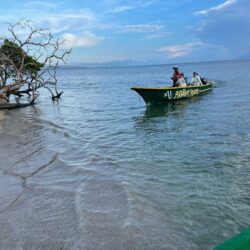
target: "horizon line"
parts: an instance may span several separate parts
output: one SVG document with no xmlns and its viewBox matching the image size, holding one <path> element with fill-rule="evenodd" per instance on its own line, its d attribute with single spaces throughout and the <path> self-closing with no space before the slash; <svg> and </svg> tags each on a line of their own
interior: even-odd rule
<svg viewBox="0 0 250 250">
<path fill-rule="evenodd" d="M 126 63 L 126 60 L 122 61 L 117 61 L 115 60 L 113 61 L 89 63 L 85 62 L 72 63 L 64 65 L 60 65 L 59 67 L 61 68 L 65 68 L 70 67 L 75 68 L 79 67 L 80 68 L 96 68 L 115 67 L 141 67 L 152 66 L 171 65 L 182 65 L 189 64 L 208 63 L 228 62 L 231 61 L 249 61 L 250 59 L 250 58 L 248 59 L 222 59 L 218 60 L 200 61 L 181 62 L 177 62 L 155 63 L 146 63 L 140 62 L 143 64 L 137 64 L 136 65 L 136 60 L 134 65 L 133 63 L 126 65 L 119 65 L 119 63 Z M 110 64 L 117 62 L 117 65 L 113 64 L 113 65 Z M 137 63 L 140 63 L 139 60 Z"/>
</svg>

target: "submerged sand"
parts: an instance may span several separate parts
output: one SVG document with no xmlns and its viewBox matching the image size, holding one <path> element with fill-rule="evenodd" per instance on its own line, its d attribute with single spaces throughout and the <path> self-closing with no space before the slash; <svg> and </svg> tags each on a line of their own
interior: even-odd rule
<svg viewBox="0 0 250 250">
<path fill-rule="evenodd" d="M 5 117 L 5 112 L 4 111 L 0 111 L 0 121 L 4 119 Z"/>
<path fill-rule="evenodd" d="M 2 133 L 4 129 L 3 130 L 2 122 L 6 117 L 6 113 L 4 111 L 0 111 L 0 133 Z"/>
</svg>

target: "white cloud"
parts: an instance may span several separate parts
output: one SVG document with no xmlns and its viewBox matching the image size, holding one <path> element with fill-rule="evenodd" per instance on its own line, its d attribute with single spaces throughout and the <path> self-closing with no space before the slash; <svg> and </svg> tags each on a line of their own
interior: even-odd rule
<svg viewBox="0 0 250 250">
<path fill-rule="evenodd" d="M 67 33 L 63 34 L 62 39 L 63 37 L 63 46 L 66 48 L 86 47 L 93 47 L 97 45 L 97 44 L 105 38 L 97 36 L 96 35 L 89 31 L 85 31 L 80 35 L 76 35 L 71 33 Z"/>
<path fill-rule="evenodd" d="M 33 2 L 29 2 L 23 5 L 27 8 L 36 9 L 53 9 L 57 7 L 57 4 L 52 2 L 36 1 L 31 1 Z"/>
<path fill-rule="evenodd" d="M 147 36 L 143 39 L 147 40 L 151 40 L 163 38 L 168 36 L 171 34 L 168 32 L 157 32 L 159 33 L 155 33 L 146 35 Z"/>
<path fill-rule="evenodd" d="M 141 9 L 148 8 L 153 5 L 159 2 L 159 0 L 128 0 L 124 1 L 112 0 L 100 0 L 98 6 L 103 10 L 104 10 L 105 15 L 107 13 L 118 13 L 128 11 L 134 9 Z M 123 2 L 125 3 L 121 3 L 121 2 Z M 118 5 L 120 3 L 122 4 Z"/>
<path fill-rule="evenodd" d="M 157 51 L 165 53 L 169 58 L 176 58 L 185 56 L 190 54 L 195 51 L 202 49 L 206 49 L 218 47 L 212 44 L 205 44 L 201 42 L 197 42 L 195 43 L 191 43 L 176 45 L 163 47 Z"/>
<path fill-rule="evenodd" d="M 214 11 L 203 17 L 202 23 L 196 33 L 199 39 L 204 43 L 211 43 L 225 48 L 226 55 L 230 58 L 250 58 L 250 46 L 249 48 L 250 40 L 249 32 L 250 22 L 250 18 L 249 14 L 250 2 L 249 0 L 237 0 L 236 4 L 227 7 L 227 11 L 222 12 Z"/>
<path fill-rule="evenodd" d="M 140 6 L 144 8 L 146 8 L 150 7 L 150 6 L 155 4 L 159 2 L 158 0 L 151 0 L 147 1 L 143 0 L 144 1 L 139 1 L 138 6 Z"/>
<path fill-rule="evenodd" d="M 134 9 L 134 7 L 132 6 L 121 6 L 119 7 L 118 7 L 111 11 L 113 13 L 120 13 L 128 11 Z"/>
<path fill-rule="evenodd" d="M 41 15 L 35 19 L 34 19 L 36 23 L 40 28 L 40 26 L 48 28 L 53 32 L 51 33 L 58 33 L 65 32 L 73 30 L 76 31 L 83 27 L 84 27 L 85 31 L 86 29 L 90 29 L 96 25 L 98 21 L 97 20 L 96 15 L 91 12 L 87 10 L 80 10 L 82 11 L 72 12 L 69 11 L 58 14 L 51 14 Z"/>
<path fill-rule="evenodd" d="M 77 10 L 75 11 L 71 10 L 67 10 L 59 12 L 51 11 L 41 8 L 35 11 L 31 8 L 26 8 L 25 10 L 21 9 L 19 11 L 15 10 L 10 14 L 6 13 L 5 15 L 0 15 L 0 20 L 2 27 L 4 22 L 9 22 L 14 23 L 18 21 L 22 18 L 32 20 L 33 23 L 38 27 L 48 28 L 52 33 L 70 32 L 74 31 L 75 32 L 79 31 L 82 29 L 86 30 L 90 30 L 97 27 L 101 25 L 99 19 L 98 15 L 89 10 L 85 9 Z"/>
<path fill-rule="evenodd" d="M 120 27 L 120 31 L 122 32 L 135 33 L 147 33 L 154 32 L 162 30 L 164 26 L 161 24 L 132 24 L 130 25 L 125 25 Z"/>
<path fill-rule="evenodd" d="M 208 9 L 206 9 L 195 12 L 195 14 L 202 15 L 206 15 L 211 12 L 219 11 L 223 10 L 232 5 L 238 2 L 236 1 L 238 0 L 226 0 L 225 2 L 221 4 Z"/>
</svg>

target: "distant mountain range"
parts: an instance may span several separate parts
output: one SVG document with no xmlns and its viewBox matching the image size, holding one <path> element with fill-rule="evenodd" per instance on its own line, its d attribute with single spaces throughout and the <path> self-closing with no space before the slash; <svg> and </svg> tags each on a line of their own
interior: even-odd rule
<svg viewBox="0 0 250 250">
<path fill-rule="evenodd" d="M 71 63 L 65 66 L 60 66 L 63 67 L 83 67 L 114 67 L 131 66 L 136 66 L 146 65 L 150 65 L 154 64 L 149 62 L 143 61 L 145 62 L 141 61 L 127 60 L 119 61 L 121 60 L 116 60 L 114 61 L 105 62 L 97 63 Z"/>
<path fill-rule="evenodd" d="M 119 60 L 109 61 L 110 62 L 92 63 L 70 63 L 65 65 L 61 65 L 60 68 L 82 68 L 87 67 L 85 68 L 96 67 L 119 67 L 138 66 L 158 65 L 181 65 L 195 63 L 193 64 L 200 63 L 205 63 L 212 62 L 210 63 L 216 62 L 235 61 L 245 61 L 245 60 L 249 61 L 249 59 L 235 59 L 231 60 L 223 60 L 213 61 L 193 62 L 182 62 L 176 63 L 164 62 L 158 63 L 160 62 L 146 61 L 124 60 L 123 61 Z"/>
</svg>

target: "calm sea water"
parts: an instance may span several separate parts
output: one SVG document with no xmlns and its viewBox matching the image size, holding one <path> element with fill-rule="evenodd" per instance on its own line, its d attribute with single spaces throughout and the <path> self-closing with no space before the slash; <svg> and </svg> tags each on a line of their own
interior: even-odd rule
<svg viewBox="0 0 250 250">
<path fill-rule="evenodd" d="M 250 94 L 249 77 L 250 61 L 234 61 L 179 65 L 189 77 L 194 70 L 216 82 L 216 87 L 209 93 L 193 99 L 169 105 L 156 107 L 146 107 L 138 95 L 129 88 L 135 85 L 152 86 L 163 86 L 168 84 L 172 65 L 114 68 L 76 68 L 58 70 L 60 87 L 65 92 L 60 102 L 53 104 L 42 91 L 36 106 L 12 111 L 1 112 L 0 131 L 0 249 L 103 249 L 112 250 L 127 249 L 206 250 L 250 226 Z"/>
</svg>

